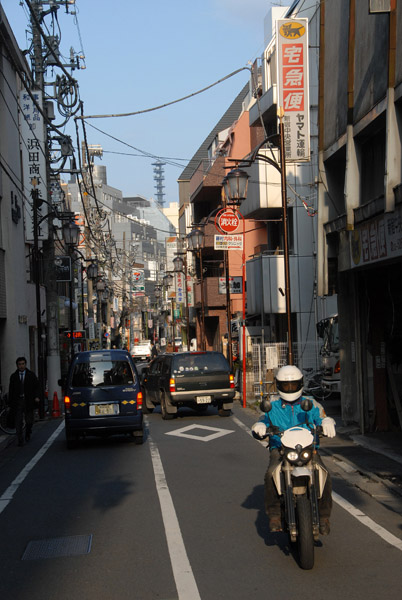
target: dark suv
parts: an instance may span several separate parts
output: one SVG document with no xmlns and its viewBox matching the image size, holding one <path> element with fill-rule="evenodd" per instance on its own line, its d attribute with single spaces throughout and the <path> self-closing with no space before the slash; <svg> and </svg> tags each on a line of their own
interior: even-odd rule
<svg viewBox="0 0 402 600">
<path fill-rule="evenodd" d="M 152 362 L 143 375 L 143 387 L 144 395 L 143 412 L 152 412 L 156 405 L 160 404 L 163 419 L 172 419 L 180 406 L 189 406 L 200 412 L 206 410 L 209 405 L 217 406 L 220 416 L 229 416 L 235 391 L 234 378 L 230 371 L 229 363 L 221 352 L 188 352 L 159 355 Z"/>
<path fill-rule="evenodd" d="M 142 394 L 136 368 L 129 353 L 123 350 L 102 350 L 80 352 L 74 357 L 66 380 L 62 382 L 64 389 L 65 421 L 65 430 L 67 446 L 72 447 L 81 435 L 104 435 L 126 433 L 133 435 L 135 444 L 141 444 L 143 440 Z"/>
</svg>

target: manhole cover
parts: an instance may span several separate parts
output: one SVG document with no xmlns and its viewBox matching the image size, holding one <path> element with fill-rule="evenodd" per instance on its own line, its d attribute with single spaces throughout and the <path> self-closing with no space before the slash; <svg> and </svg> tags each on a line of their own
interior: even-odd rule
<svg viewBox="0 0 402 600">
<path fill-rule="evenodd" d="M 36 540 L 29 542 L 23 555 L 21 560 L 31 560 L 69 556 L 75 556 L 89 553 L 91 549 L 92 535 L 80 535 L 76 536 L 72 536 L 55 538 L 40 540 Z"/>
</svg>

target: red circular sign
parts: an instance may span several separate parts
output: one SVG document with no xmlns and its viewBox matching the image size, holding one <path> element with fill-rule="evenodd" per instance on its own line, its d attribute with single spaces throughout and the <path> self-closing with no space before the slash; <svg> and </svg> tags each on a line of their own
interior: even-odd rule
<svg viewBox="0 0 402 600">
<path fill-rule="evenodd" d="M 224 232 L 229 234 L 235 232 L 239 226 L 240 222 L 239 216 L 233 211 L 231 210 L 225 210 L 218 215 L 218 225 L 220 229 Z"/>
</svg>

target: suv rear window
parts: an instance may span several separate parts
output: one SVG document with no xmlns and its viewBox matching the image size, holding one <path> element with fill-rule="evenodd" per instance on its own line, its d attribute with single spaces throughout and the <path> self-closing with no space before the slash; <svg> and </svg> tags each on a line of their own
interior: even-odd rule
<svg viewBox="0 0 402 600">
<path fill-rule="evenodd" d="M 229 366 L 225 358 L 222 354 L 216 353 L 211 354 L 207 353 L 205 354 L 195 354 L 178 356 L 174 358 L 172 371 L 175 373 L 201 371 L 213 373 L 214 372 L 229 372 Z"/>
<path fill-rule="evenodd" d="M 73 371 L 71 383 L 72 387 L 86 387 L 109 386 L 131 384 L 135 382 L 136 378 L 135 374 L 132 370 L 130 363 L 124 360 L 109 360 L 105 357 L 101 357 L 97 359 L 90 357 L 87 362 L 77 362 Z"/>
</svg>

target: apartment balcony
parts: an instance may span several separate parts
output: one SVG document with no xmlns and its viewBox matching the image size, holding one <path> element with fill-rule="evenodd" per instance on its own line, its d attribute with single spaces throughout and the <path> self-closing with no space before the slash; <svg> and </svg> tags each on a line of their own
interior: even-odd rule
<svg viewBox="0 0 402 600">
<path fill-rule="evenodd" d="M 189 186 L 190 202 L 198 202 L 202 201 L 213 193 L 221 194 L 221 185 L 222 181 L 226 174 L 224 167 L 225 163 L 224 157 L 219 156 L 213 161 L 206 159 L 202 160 L 199 164 L 191 179 Z"/>
<path fill-rule="evenodd" d="M 273 218 L 277 217 L 282 206 L 281 185 L 281 174 L 275 167 L 261 159 L 257 159 L 254 163 L 246 169 L 249 175 L 248 191 L 246 200 L 241 204 L 240 211 L 245 218 Z M 279 150 L 275 149 L 261 149 L 258 154 L 262 155 L 279 163 Z"/>
<path fill-rule="evenodd" d="M 247 276 L 247 311 L 249 315 L 261 314 L 262 310 L 267 314 L 277 314 L 286 313 L 284 254 L 262 254 L 246 262 Z M 314 279 L 314 263 L 311 256 L 298 256 L 290 255 L 289 260 L 291 307 L 291 312 L 310 312 L 312 303 L 312 283 Z"/>
<path fill-rule="evenodd" d="M 275 83 L 260 97 L 258 105 L 256 102 L 250 109 L 249 112 L 249 122 L 250 126 L 255 126 L 260 124 L 261 113 L 265 122 L 267 122 L 276 118 L 277 108 L 277 87 Z"/>
</svg>

